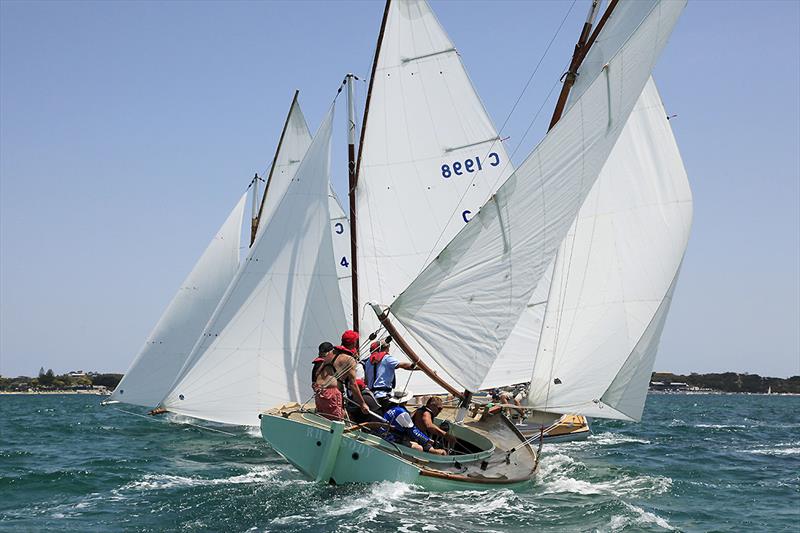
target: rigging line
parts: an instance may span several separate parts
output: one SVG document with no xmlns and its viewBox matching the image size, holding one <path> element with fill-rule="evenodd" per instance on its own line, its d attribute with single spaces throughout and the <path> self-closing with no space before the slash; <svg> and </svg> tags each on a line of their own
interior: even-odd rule
<svg viewBox="0 0 800 533">
<path fill-rule="evenodd" d="M 557 29 L 548 44 L 529 78 L 505 119 L 500 129 L 497 133 L 497 137 L 491 144 L 484 157 L 485 160 L 498 140 L 502 140 L 502 133 L 507 124 L 530 85 L 534 77 L 538 71 L 552 45 L 561 31 L 573 8 L 577 0 L 573 0 Z M 555 87 L 560 82 L 559 78 L 550 90 L 513 152 L 507 159 L 506 163 L 498 175 L 498 177 L 491 189 L 494 190 L 501 176 L 503 175 L 511 160 L 518 150 L 535 122 L 538 118 L 544 106 L 549 100 Z M 464 198 L 477 177 L 477 172 L 464 191 L 449 218 L 452 219 L 459 209 Z M 427 265 L 431 257 L 433 250 L 435 250 L 449 224 L 441 232 L 424 262 L 423 265 Z"/>
<path fill-rule="evenodd" d="M 233 437 L 237 437 L 238 435 L 217 429 L 204 426 L 187 422 L 181 422 L 178 424 L 192 426 L 201 429 L 213 432 L 221 433 Z M 160 424 L 160 421 L 148 415 L 144 415 L 136 413 L 115 407 L 113 409 L 127 414 L 129 415 L 141 417 Z"/>
</svg>

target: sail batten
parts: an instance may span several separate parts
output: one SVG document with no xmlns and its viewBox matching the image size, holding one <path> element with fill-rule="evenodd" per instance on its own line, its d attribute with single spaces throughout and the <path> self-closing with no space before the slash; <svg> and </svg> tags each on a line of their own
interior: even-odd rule
<svg viewBox="0 0 800 533">
<path fill-rule="evenodd" d="M 475 390 L 480 386 L 506 341 L 593 185 L 650 75 L 655 62 L 682 10 L 684 2 L 639 2 L 647 6 L 613 14 L 597 39 L 601 43 L 605 32 L 624 35 L 614 55 L 599 68 L 584 67 L 579 78 L 586 87 L 578 87 L 579 95 L 561 119 L 523 164 L 497 191 L 491 199 L 392 304 L 392 313 L 408 329 L 434 349 L 430 355 L 467 389 Z"/>
</svg>

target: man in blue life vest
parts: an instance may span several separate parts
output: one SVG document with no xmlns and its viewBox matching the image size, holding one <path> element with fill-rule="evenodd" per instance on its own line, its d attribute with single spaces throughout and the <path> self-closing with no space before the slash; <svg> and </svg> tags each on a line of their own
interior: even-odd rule
<svg viewBox="0 0 800 533">
<path fill-rule="evenodd" d="M 389 427 L 383 430 L 382 436 L 385 440 L 421 451 L 437 455 L 446 455 L 445 450 L 434 448 L 434 440 L 417 428 L 404 404 L 413 396 L 411 392 L 402 393 L 398 391 L 393 393 L 389 399 L 390 407 L 383 416 Z"/>
<path fill-rule="evenodd" d="M 391 407 L 389 400 L 396 385 L 395 369 L 400 368 L 412 371 L 416 369 L 415 363 L 399 361 L 388 353 L 390 346 L 388 340 L 371 342 L 369 358 L 363 361 L 365 369 L 365 381 L 367 386 L 372 392 L 383 412 Z"/>
</svg>

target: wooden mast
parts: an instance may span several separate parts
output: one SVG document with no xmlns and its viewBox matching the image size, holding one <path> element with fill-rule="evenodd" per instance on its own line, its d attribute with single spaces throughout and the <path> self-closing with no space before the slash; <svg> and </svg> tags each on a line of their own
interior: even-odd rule
<svg viewBox="0 0 800 533">
<path fill-rule="evenodd" d="M 616 6 L 619 0 L 611 0 L 593 33 L 589 36 L 595 18 L 600 5 L 600 0 L 592 0 L 589 13 L 580 35 L 579 39 L 575 47 L 568 71 L 565 75 L 564 81 L 548 130 L 552 129 L 562 116 L 570 91 L 574 84 L 577 77 L 577 72 L 592 45 L 595 41 L 599 32 L 603 27 Z"/>
<path fill-rule="evenodd" d="M 251 229 L 251 237 L 249 247 L 253 245 L 261 218 L 265 202 L 276 164 L 278 155 L 279 155 L 292 112 L 298 100 L 299 90 L 295 90 L 295 91 L 289 111 L 287 115 L 271 165 L 269 173 L 266 181 L 265 188 L 257 214 L 253 219 Z"/>
<path fill-rule="evenodd" d="M 354 331 L 359 331 L 359 301 L 357 267 L 357 236 L 356 213 L 356 189 L 360 172 L 364 141 L 364 134 L 366 130 L 373 86 L 380 52 L 385 31 L 391 0 L 386 0 L 384 12 L 378 38 L 370 77 L 363 116 L 356 165 L 350 163 L 349 172 L 349 189 L 348 193 L 349 205 L 349 215 L 351 247 L 351 277 L 352 297 L 353 327 Z"/>
<path fill-rule="evenodd" d="M 446 390 L 452 395 L 464 400 L 465 393 L 458 390 L 448 383 L 424 362 L 420 358 L 413 349 L 402 337 L 399 332 L 390 321 L 388 315 L 388 310 L 384 311 L 380 310 L 377 305 L 373 304 L 372 306 L 380 321 L 395 342 L 396 341 L 401 350 L 410 358 L 417 368 L 422 371 L 436 383 Z"/>
</svg>

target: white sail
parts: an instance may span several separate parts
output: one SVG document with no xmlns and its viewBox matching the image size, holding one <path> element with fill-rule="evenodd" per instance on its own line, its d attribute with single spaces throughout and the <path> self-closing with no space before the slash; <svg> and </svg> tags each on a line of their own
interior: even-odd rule
<svg viewBox="0 0 800 533">
<path fill-rule="evenodd" d="M 262 231 L 275 209 L 282 199 L 312 141 L 312 137 L 304 116 L 299 106 L 298 93 L 296 92 L 292 102 L 278 146 L 269 176 L 259 222 L 258 234 Z"/>
<path fill-rule="evenodd" d="M 348 324 L 352 323 L 352 293 L 350 260 L 350 235 L 349 220 L 337 196 L 331 187 L 329 193 L 329 202 L 331 229 L 333 242 L 334 258 L 339 284 L 339 289 L 346 320 Z"/>
<path fill-rule="evenodd" d="M 163 398 L 186 360 L 193 346 L 235 274 L 239 264 L 239 251 L 242 220 L 247 193 L 238 202 L 178 290 L 135 359 L 112 394 L 111 399 L 131 404 L 153 407 Z"/>
<path fill-rule="evenodd" d="M 286 401 L 305 401 L 311 397 L 310 378 L 311 362 L 321 341 L 335 339 L 346 326 L 334 263 L 330 226 L 329 199 L 329 169 L 331 126 L 333 112 L 331 108 L 300 165 L 294 178 L 266 224 L 195 348 L 189 364 L 162 403 L 169 411 L 228 424 L 255 425 L 261 410 Z"/>
<path fill-rule="evenodd" d="M 559 250 L 540 348 L 534 369 L 529 400 L 531 405 L 548 412 L 582 414 L 595 417 L 640 420 L 656 351 L 681 261 L 688 242 L 692 211 L 692 198 L 686 173 L 663 106 L 652 78 L 646 85 L 611 154 L 568 235 Z"/>
<path fill-rule="evenodd" d="M 364 128 L 356 194 L 357 211 L 359 296 L 362 304 L 372 301 L 385 304 L 392 302 L 439 252 L 513 170 L 496 130 L 475 91 L 453 44 L 425 0 L 397 0 L 390 3 L 373 78 Z M 363 315 L 361 330 L 368 333 L 379 326 L 371 312 Z"/>
<path fill-rule="evenodd" d="M 456 381 L 471 391 L 478 389 L 527 304 L 601 170 L 646 82 L 685 4 L 680 1 L 631 2 L 637 6 L 610 17 L 603 31 L 615 35 L 624 32 L 619 48 L 605 65 L 596 70 L 582 69 L 583 92 L 523 164 L 414 281 L 392 304 L 392 312 Z"/>
<path fill-rule="evenodd" d="M 551 282 L 554 263 L 551 263 L 534 291 L 532 296 L 498 356 L 481 385 L 481 389 L 512 385 L 528 381 L 533 367 L 540 341 Z"/>
</svg>

